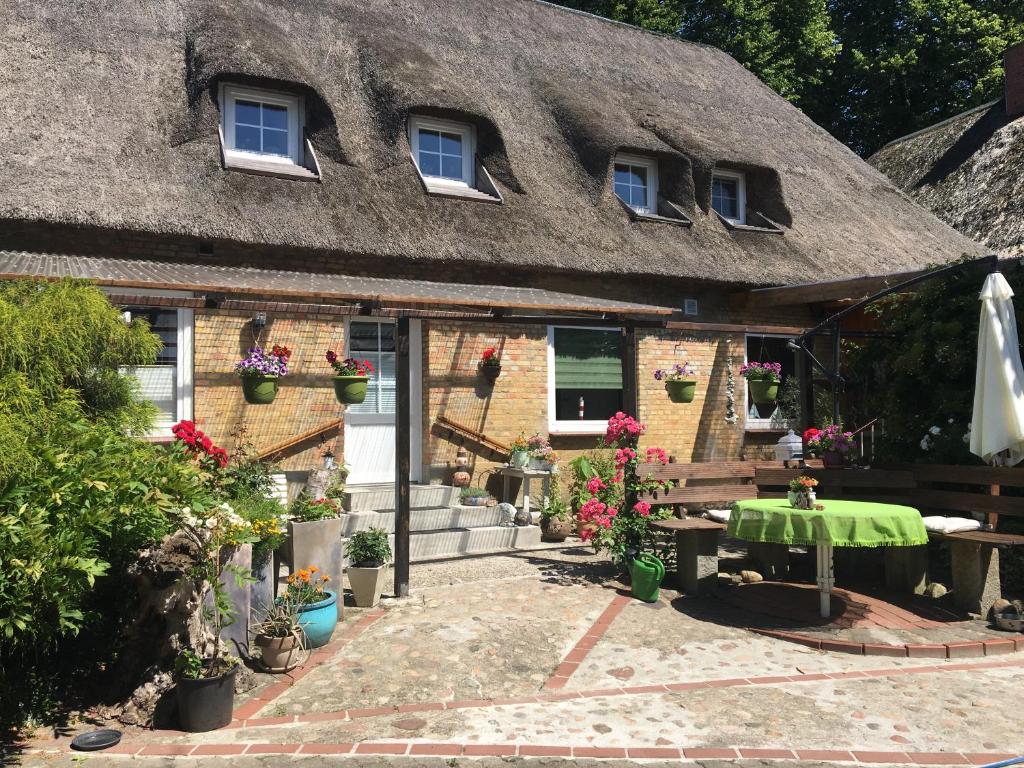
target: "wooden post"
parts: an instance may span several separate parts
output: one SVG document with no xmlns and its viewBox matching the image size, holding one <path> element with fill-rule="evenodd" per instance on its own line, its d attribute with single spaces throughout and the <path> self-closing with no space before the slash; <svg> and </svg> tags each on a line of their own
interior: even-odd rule
<svg viewBox="0 0 1024 768">
<path fill-rule="evenodd" d="M 795 367 L 799 390 L 799 426 L 801 432 L 814 424 L 813 401 L 813 380 L 811 374 L 811 367 L 805 351 L 801 349 L 795 353 Z"/>
<path fill-rule="evenodd" d="M 623 411 L 639 420 L 638 387 L 637 345 L 636 332 L 635 326 L 629 325 L 624 328 L 622 339 L 623 404 Z"/>
<path fill-rule="evenodd" d="M 838 377 L 841 364 L 841 329 L 839 321 L 834 324 L 833 355 L 833 372 Z M 837 378 L 832 381 L 833 398 L 832 419 L 834 424 L 840 424 L 840 397 L 841 397 L 839 380 Z"/>
<path fill-rule="evenodd" d="M 410 556 L 410 483 L 411 461 L 410 453 L 411 431 L 410 323 L 408 316 L 402 315 L 397 319 L 395 339 L 396 351 L 396 494 L 395 539 L 395 594 L 399 597 L 407 597 L 409 592 Z"/>
</svg>

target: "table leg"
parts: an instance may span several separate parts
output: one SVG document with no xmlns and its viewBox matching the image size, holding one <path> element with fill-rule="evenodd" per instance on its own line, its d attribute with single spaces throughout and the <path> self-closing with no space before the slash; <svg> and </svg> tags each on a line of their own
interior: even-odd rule
<svg viewBox="0 0 1024 768">
<path fill-rule="evenodd" d="M 523 479 L 523 505 L 524 515 L 532 522 L 532 518 L 530 514 L 530 477 L 526 474 Z"/>
<path fill-rule="evenodd" d="M 831 592 L 834 585 L 833 547 L 830 543 L 819 543 L 816 548 L 817 552 L 817 583 L 820 594 L 820 615 L 824 618 L 830 617 L 830 602 Z"/>
<path fill-rule="evenodd" d="M 542 507 L 542 511 L 547 508 L 550 498 L 550 475 L 548 475 L 543 478 L 542 483 L 543 498 Z"/>
<path fill-rule="evenodd" d="M 510 479 L 508 474 L 503 475 L 503 479 L 502 502 L 510 502 L 509 495 Z"/>
</svg>

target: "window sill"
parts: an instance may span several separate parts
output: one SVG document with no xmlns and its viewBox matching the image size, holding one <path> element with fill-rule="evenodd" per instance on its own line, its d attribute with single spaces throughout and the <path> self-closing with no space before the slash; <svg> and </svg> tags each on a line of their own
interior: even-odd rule
<svg viewBox="0 0 1024 768">
<path fill-rule="evenodd" d="M 307 168 L 297 165 L 226 155 L 224 159 L 224 169 L 257 175 L 268 176 L 292 180 L 309 181 L 319 181 L 319 175 Z"/>
<path fill-rule="evenodd" d="M 463 187 L 432 183 L 424 177 L 423 184 L 428 195 L 456 199 L 464 199 L 495 204 L 501 204 L 502 200 L 499 198 L 472 187 Z"/>
<path fill-rule="evenodd" d="M 590 425 L 586 424 L 582 425 L 565 424 L 563 425 L 549 425 L 548 433 L 552 436 L 563 437 L 591 437 L 604 435 L 608 426 L 604 421 L 598 424 Z"/>
<path fill-rule="evenodd" d="M 659 198 L 660 207 L 667 209 L 673 215 L 667 215 L 638 211 L 627 204 L 616 195 L 616 198 L 627 212 L 632 220 L 644 222 L 669 224 L 686 228 L 692 227 L 693 223 L 677 206 Z"/>
<path fill-rule="evenodd" d="M 755 212 L 751 212 L 768 222 L 770 226 L 761 226 L 736 222 L 729 219 L 714 211 L 722 223 L 729 229 L 735 231 L 758 233 L 784 235 L 783 229 L 761 215 Z"/>
</svg>

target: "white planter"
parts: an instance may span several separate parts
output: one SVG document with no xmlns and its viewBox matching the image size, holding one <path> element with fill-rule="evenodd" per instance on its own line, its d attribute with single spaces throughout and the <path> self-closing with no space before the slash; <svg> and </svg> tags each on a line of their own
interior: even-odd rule
<svg viewBox="0 0 1024 768">
<path fill-rule="evenodd" d="M 323 520 L 304 522 L 288 521 L 288 541 L 285 548 L 289 556 L 289 565 L 292 573 L 316 565 L 322 573 L 336 583 L 340 583 L 342 572 L 342 546 L 341 537 L 343 525 L 343 518 L 331 518 Z"/>
<path fill-rule="evenodd" d="M 374 568 L 362 568 L 349 566 L 347 570 L 348 577 L 355 603 L 357 607 L 373 607 L 378 604 L 386 577 L 387 567 L 383 566 Z"/>
</svg>

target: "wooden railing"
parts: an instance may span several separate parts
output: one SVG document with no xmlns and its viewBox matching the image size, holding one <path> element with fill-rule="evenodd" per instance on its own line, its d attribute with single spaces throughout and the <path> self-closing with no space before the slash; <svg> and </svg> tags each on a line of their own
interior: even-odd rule
<svg viewBox="0 0 1024 768">
<path fill-rule="evenodd" d="M 262 451 L 257 455 L 257 459 L 264 460 L 274 458 L 309 440 L 320 437 L 334 430 L 338 430 L 343 426 L 344 418 L 340 418 L 314 428 Z"/>
<path fill-rule="evenodd" d="M 463 445 L 469 442 L 488 454 L 490 459 L 507 460 L 511 452 L 510 447 L 498 441 L 493 439 L 478 431 L 454 421 L 444 416 L 439 415 L 436 419 L 434 428 L 440 435 L 451 442 Z"/>
</svg>

